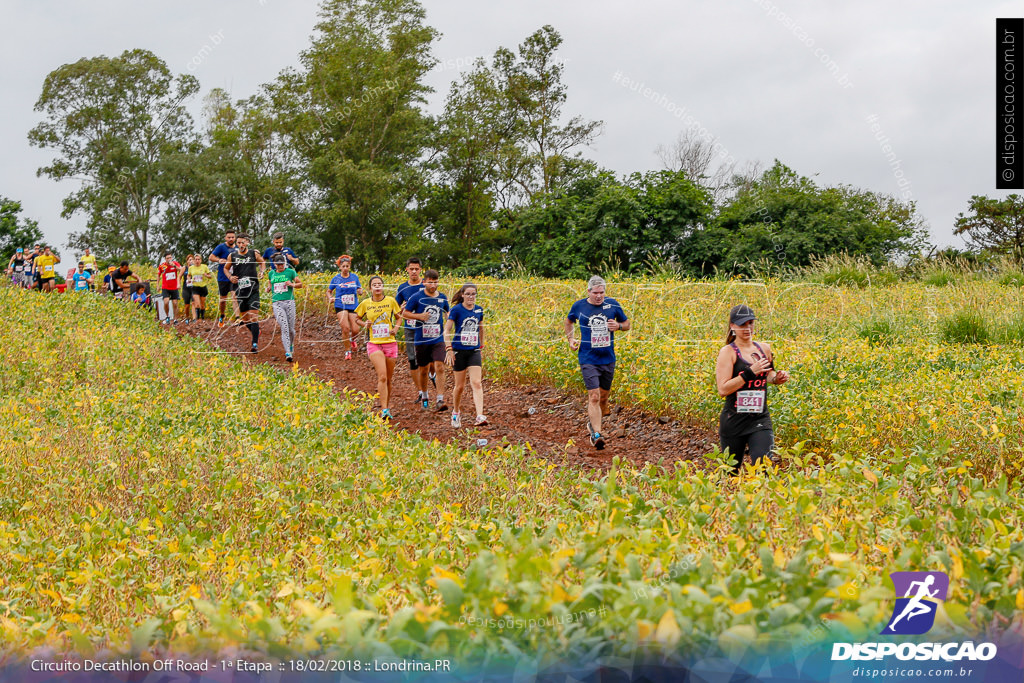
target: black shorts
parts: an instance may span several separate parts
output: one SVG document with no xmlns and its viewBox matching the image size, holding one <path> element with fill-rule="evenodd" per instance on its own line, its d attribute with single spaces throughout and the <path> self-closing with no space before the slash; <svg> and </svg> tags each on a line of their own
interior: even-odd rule
<svg viewBox="0 0 1024 683">
<path fill-rule="evenodd" d="M 758 463 L 764 457 L 771 459 L 774 448 L 774 437 L 772 429 L 765 429 L 746 434 L 738 435 L 727 433 L 720 425 L 719 432 L 720 442 L 723 453 L 728 450 L 729 454 L 729 461 L 731 468 L 730 473 L 735 475 L 739 473 L 745 451 L 749 451 L 752 464 Z"/>
<path fill-rule="evenodd" d="M 341 308 L 335 306 L 334 309 L 336 313 L 347 312 L 345 311 L 354 313 L 355 309 Z"/>
<path fill-rule="evenodd" d="M 173 301 L 179 300 L 179 290 L 175 289 L 163 289 L 162 294 L 163 298 Z"/>
<path fill-rule="evenodd" d="M 260 303 L 259 288 L 256 286 L 252 286 L 247 296 L 243 297 L 237 297 L 239 312 L 244 313 L 250 311 L 258 311 L 260 307 Z"/>
<path fill-rule="evenodd" d="M 482 355 L 480 349 L 454 349 L 454 357 L 453 370 L 456 372 L 461 372 L 472 366 L 478 367 L 482 366 Z"/>
<path fill-rule="evenodd" d="M 180 290 L 182 293 L 182 299 L 185 304 L 189 304 L 191 301 L 193 295 L 193 291 L 191 287 L 185 287 Z"/>
<path fill-rule="evenodd" d="M 218 280 L 218 286 L 220 297 L 225 298 L 231 292 L 236 291 L 236 285 L 229 281 L 224 281 Z"/>
<path fill-rule="evenodd" d="M 611 389 L 614 375 L 615 363 L 597 365 L 589 364 L 583 364 L 580 366 L 586 390 L 603 389 L 607 391 Z"/>
<path fill-rule="evenodd" d="M 40 278 L 39 281 L 41 285 L 45 285 L 48 283 L 52 283 L 55 281 L 55 277 L 51 277 L 49 278 Z"/>
<path fill-rule="evenodd" d="M 433 361 L 444 362 L 445 358 L 445 347 L 443 342 L 437 342 L 433 344 L 423 344 L 415 346 L 416 362 L 419 367 L 427 366 Z"/>
<path fill-rule="evenodd" d="M 192 287 L 191 292 L 193 296 L 204 297 L 208 296 L 208 291 L 207 287 L 203 286 L 204 287 Z"/>
</svg>

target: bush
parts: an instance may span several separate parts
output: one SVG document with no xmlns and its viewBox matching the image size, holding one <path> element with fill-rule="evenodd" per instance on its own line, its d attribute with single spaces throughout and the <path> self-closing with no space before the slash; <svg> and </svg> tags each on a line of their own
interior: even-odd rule
<svg viewBox="0 0 1024 683">
<path fill-rule="evenodd" d="M 990 335 L 986 321 L 980 314 L 969 312 L 962 312 L 952 317 L 943 320 L 940 325 L 940 334 L 943 342 L 965 344 L 969 343 L 982 344 L 989 342 Z"/>
<path fill-rule="evenodd" d="M 1000 328 L 998 336 L 999 340 L 1003 343 L 1019 342 L 1024 341 L 1024 315 L 1019 315 L 1016 318 Z"/>
<path fill-rule="evenodd" d="M 1004 273 L 998 280 L 998 284 L 1009 287 L 1024 287 L 1024 273 L 1019 272 L 1010 272 Z"/>
<path fill-rule="evenodd" d="M 857 333 L 859 337 L 866 340 L 873 345 L 880 345 L 890 343 L 894 341 L 897 335 L 897 331 L 892 321 L 885 319 L 872 320 L 861 326 Z"/>
<path fill-rule="evenodd" d="M 945 270 L 935 270 L 924 275 L 922 280 L 925 284 L 938 287 L 946 286 L 955 282 L 956 278 L 953 274 Z"/>
</svg>

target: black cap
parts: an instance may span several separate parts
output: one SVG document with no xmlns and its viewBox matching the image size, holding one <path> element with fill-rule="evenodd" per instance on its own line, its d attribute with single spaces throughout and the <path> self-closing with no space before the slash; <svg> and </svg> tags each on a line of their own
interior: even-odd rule
<svg viewBox="0 0 1024 683">
<path fill-rule="evenodd" d="M 730 324 L 742 325 L 749 321 L 757 319 L 754 312 L 750 307 L 745 304 L 740 304 L 732 308 L 730 312 Z"/>
<path fill-rule="evenodd" d="M 277 253 L 273 255 L 272 260 L 273 264 L 287 264 L 287 259 L 283 253 Z"/>
</svg>

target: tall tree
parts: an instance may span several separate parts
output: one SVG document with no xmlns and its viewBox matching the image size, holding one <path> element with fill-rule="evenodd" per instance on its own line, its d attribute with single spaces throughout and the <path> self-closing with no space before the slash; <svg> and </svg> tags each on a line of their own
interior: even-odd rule
<svg viewBox="0 0 1024 683">
<path fill-rule="evenodd" d="M 422 80 L 435 62 L 430 48 L 438 33 L 424 24 L 425 11 L 417 0 L 324 0 L 312 46 L 300 56 L 301 69 L 283 72 L 273 89 L 273 98 L 290 139 L 305 161 L 314 191 L 315 206 L 326 249 L 331 253 L 347 251 L 360 258 L 370 267 L 396 268 L 400 257 L 399 242 L 420 232 L 409 213 L 425 180 L 420 165 L 432 124 L 422 109 L 431 90 Z"/>
<path fill-rule="evenodd" d="M 1002 200 L 981 196 L 972 196 L 969 206 L 970 212 L 958 214 L 955 224 L 954 234 L 966 236 L 968 242 L 973 246 L 1012 256 L 1019 263 L 1024 263 L 1024 198 L 1016 194 L 1011 194 Z"/>
<path fill-rule="evenodd" d="M 164 62 L 147 50 L 135 49 L 113 58 L 101 56 L 58 67 L 47 76 L 34 110 L 43 113 L 46 119 L 29 132 L 31 145 L 57 150 L 57 159 L 37 172 L 59 181 L 67 179 L 79 180 L 82 186 L 64 199 L 62 216 L 67 218 L 81 211 L 87 215 L 86 231 L 72 235 L 68 244 L 78 247 L 91 246 L 102 256 L 150 258 L 159 245 L 162 214 L 172 189 L 163 180 L 164 165 L 170 155 L 181 152 L 194 137 L 191 118 L 182 103 L 198 91 L 198 81 L 190 75 L 173 76 Z"/>
<path fill-rule="evenodd" d="M 0 270 L 6 268 L 7 263 L 18 247 L 30 248 L 33 244 L 42 242 L 43 235 L 35 220 L 18 217 L 22 210 L 22 206 L 20 202 L 0 196 Z"/>
</svg>

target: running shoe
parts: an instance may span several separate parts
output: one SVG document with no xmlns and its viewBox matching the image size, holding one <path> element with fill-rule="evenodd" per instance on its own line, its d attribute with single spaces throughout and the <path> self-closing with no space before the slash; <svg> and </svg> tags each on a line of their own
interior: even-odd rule
<svg viewBox="0 0 1024 683">
<path fill-rule="evenodd" d="M 452 411 L 451 418 L 451 426 L 455 429 L 461 428 L 460 414 Z"/>
<path fill-rule="evenodd" d="M 253 343 L 251 347 L 251 352 L 253 353 L 257 353 L 258 351 L 258 345 L 255 343 Z"/>
<path fill-rule="evenodd" d="M 344 358 L 346 360 L 351 360 L 352 358 L 352 352 L 350 351 L 346 351 Z"/>
<path fill-rule="evenodd" d="M 435 372 L 431 369 L 432 370 L 428 370 L 428 378 L 431 382 L 434 388 L 436 389 L 436 376 Z"/>
<path fill-rule="evenodd" d="M 438 399 L 435 405 L 435 410 L 438 412 L 442 412 L 448 410 L 448 406 L 443 399 Z"/>
<path fill-rule="evenodd" d="M 478 415 L 475 422 L 475 426 L 479 427 L 488 425 L 488 421 L 485 415 Z"/>
<path fill-rule="evenodd" d="M 355 340 L 353 339 L 354 340 L 350 340 L 351 344 L 351 351 L 356 353 L 357 349 L 357 345 Z"/>
<path fill-rule="evenodd" d="M 291 353 L 287 353 L 285 358 L 287 362 L 295 362 Z"/>
<path fill-rule="evenodd" d="M 604 439 L 600 433 L 594 432 L 590 437 L 592 445 L 598 450 L 603 450 L 605 445 Z"/>
<path fill-rule="evenodd" d="M 422 408 L 425 410 L 429 409 L 429 398 L 424 398 L 422 401 Z"/>
<path fill-rule="evenodd" d="M 381 412 L 381 418 L 386 421 L 390 421 L 393 417 L 389 409 L 384 408 Z"/>
<path fill-rule="evenodd" d="M 223 318 L 220 318 L 218 321 L 218 326 L 219 328 L 223 328 L 225 326 L 225 322 Z"/>
</svg>

